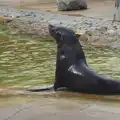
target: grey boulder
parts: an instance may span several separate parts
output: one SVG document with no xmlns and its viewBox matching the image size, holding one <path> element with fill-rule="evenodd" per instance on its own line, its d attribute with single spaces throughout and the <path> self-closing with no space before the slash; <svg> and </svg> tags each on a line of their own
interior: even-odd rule
<svg viewBox="0 0 120 120">
<path fill-rule="evenodd" d="M 57 0 L 57 4 L 59 12 L 60 11 L 70 11 L 74 10 L 87 9 L 87 0 Z"/>
</svg>

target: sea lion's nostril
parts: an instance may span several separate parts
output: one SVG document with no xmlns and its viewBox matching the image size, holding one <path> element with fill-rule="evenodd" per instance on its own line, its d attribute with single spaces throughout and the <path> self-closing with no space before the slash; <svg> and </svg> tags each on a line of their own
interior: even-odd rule
<svg viewBox="0 0 120 120">
<path fill-rule="evenodd" d="M 51 29 L 55 28 L 54 27 L 54 26 L 50 24 L 47 26 Z"/>
</svg>

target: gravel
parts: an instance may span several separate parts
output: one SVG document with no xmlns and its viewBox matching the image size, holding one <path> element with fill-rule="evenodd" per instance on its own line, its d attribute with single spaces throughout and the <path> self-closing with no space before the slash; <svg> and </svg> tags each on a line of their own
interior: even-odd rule
<svg viewBox="0 0 120 120">
<path fill-rule="evenodd" d="M 49 35 L 48 28 L 48 24 L 52 24 L 62 26 L 68 27 L 72 29 L 77 33 L 79 34 L 86 35 L 88 38 L 88 42 L 93 43 L 97 43 L 97 44 L 110 46 L 114 48 L 119 48 L 120 46 L 120 39 L 119 41 L 120 35 L 120 22 L 113 21 L 100 18 L 95 18 L 82 16 L 78 17 L 65 15 L 55 14 L 47 12 L 34 11 L 26 10 L 19 10 L 5 6 L 0 6 L 0 17 L 8 16 L 11 17 L 12 15 L 13 19 L 12 22 L 9 23 L 10 28 L 15 29 L 16 29 L 16 34 L 26 34 L 36 37 L 34 36 L 39 37 L 47 36 Z"/>
</svg>

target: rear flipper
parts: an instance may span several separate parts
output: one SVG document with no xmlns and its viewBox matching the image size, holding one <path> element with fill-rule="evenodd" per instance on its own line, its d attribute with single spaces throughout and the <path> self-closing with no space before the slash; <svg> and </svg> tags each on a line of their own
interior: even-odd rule
<svg viewBox="0 0 120 120">
<path fill-rule="evenodd" d="M 29 89 L 26 91 L 33 92 L 39 92 L 50 91 L 54 91 L 54 86 L 46 88 L 39 88 L 33 89 Z"/>
</svg>

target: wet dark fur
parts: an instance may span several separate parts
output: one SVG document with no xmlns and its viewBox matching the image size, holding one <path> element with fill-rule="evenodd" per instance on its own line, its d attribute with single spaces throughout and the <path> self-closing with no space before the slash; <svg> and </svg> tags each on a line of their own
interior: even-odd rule
<svg viewBox="0 0 120 120">
<path fill-rule="evenodd" d="M 66 88 L 70 91 L 81 92 L 83 93 L 98 94 L 113 95 L 120 94 L 120 81 L 113 80 L 109 78 L 105 78 L 98 75 L 93 71 L 91 70 L 87 64 L 85 55 L 83 51 L 82 47 L 77 38 L 74 32 L 70 29 L 68 29 L 64 27 L 59 27 L 51 25 L 49 25 L 49 31 L 51 36 L 56 40 L 57 46 L 57 52 L 56 65 L 55 82 L 53 87 L 51 88 L 50 89 L 54 89 L 55 91 L 59 88 L 65 87 Z M 50 90 L 47 87 L 46 90 Z M 40 91 L 42 90 L 37 90 Z"/>
</svg>

